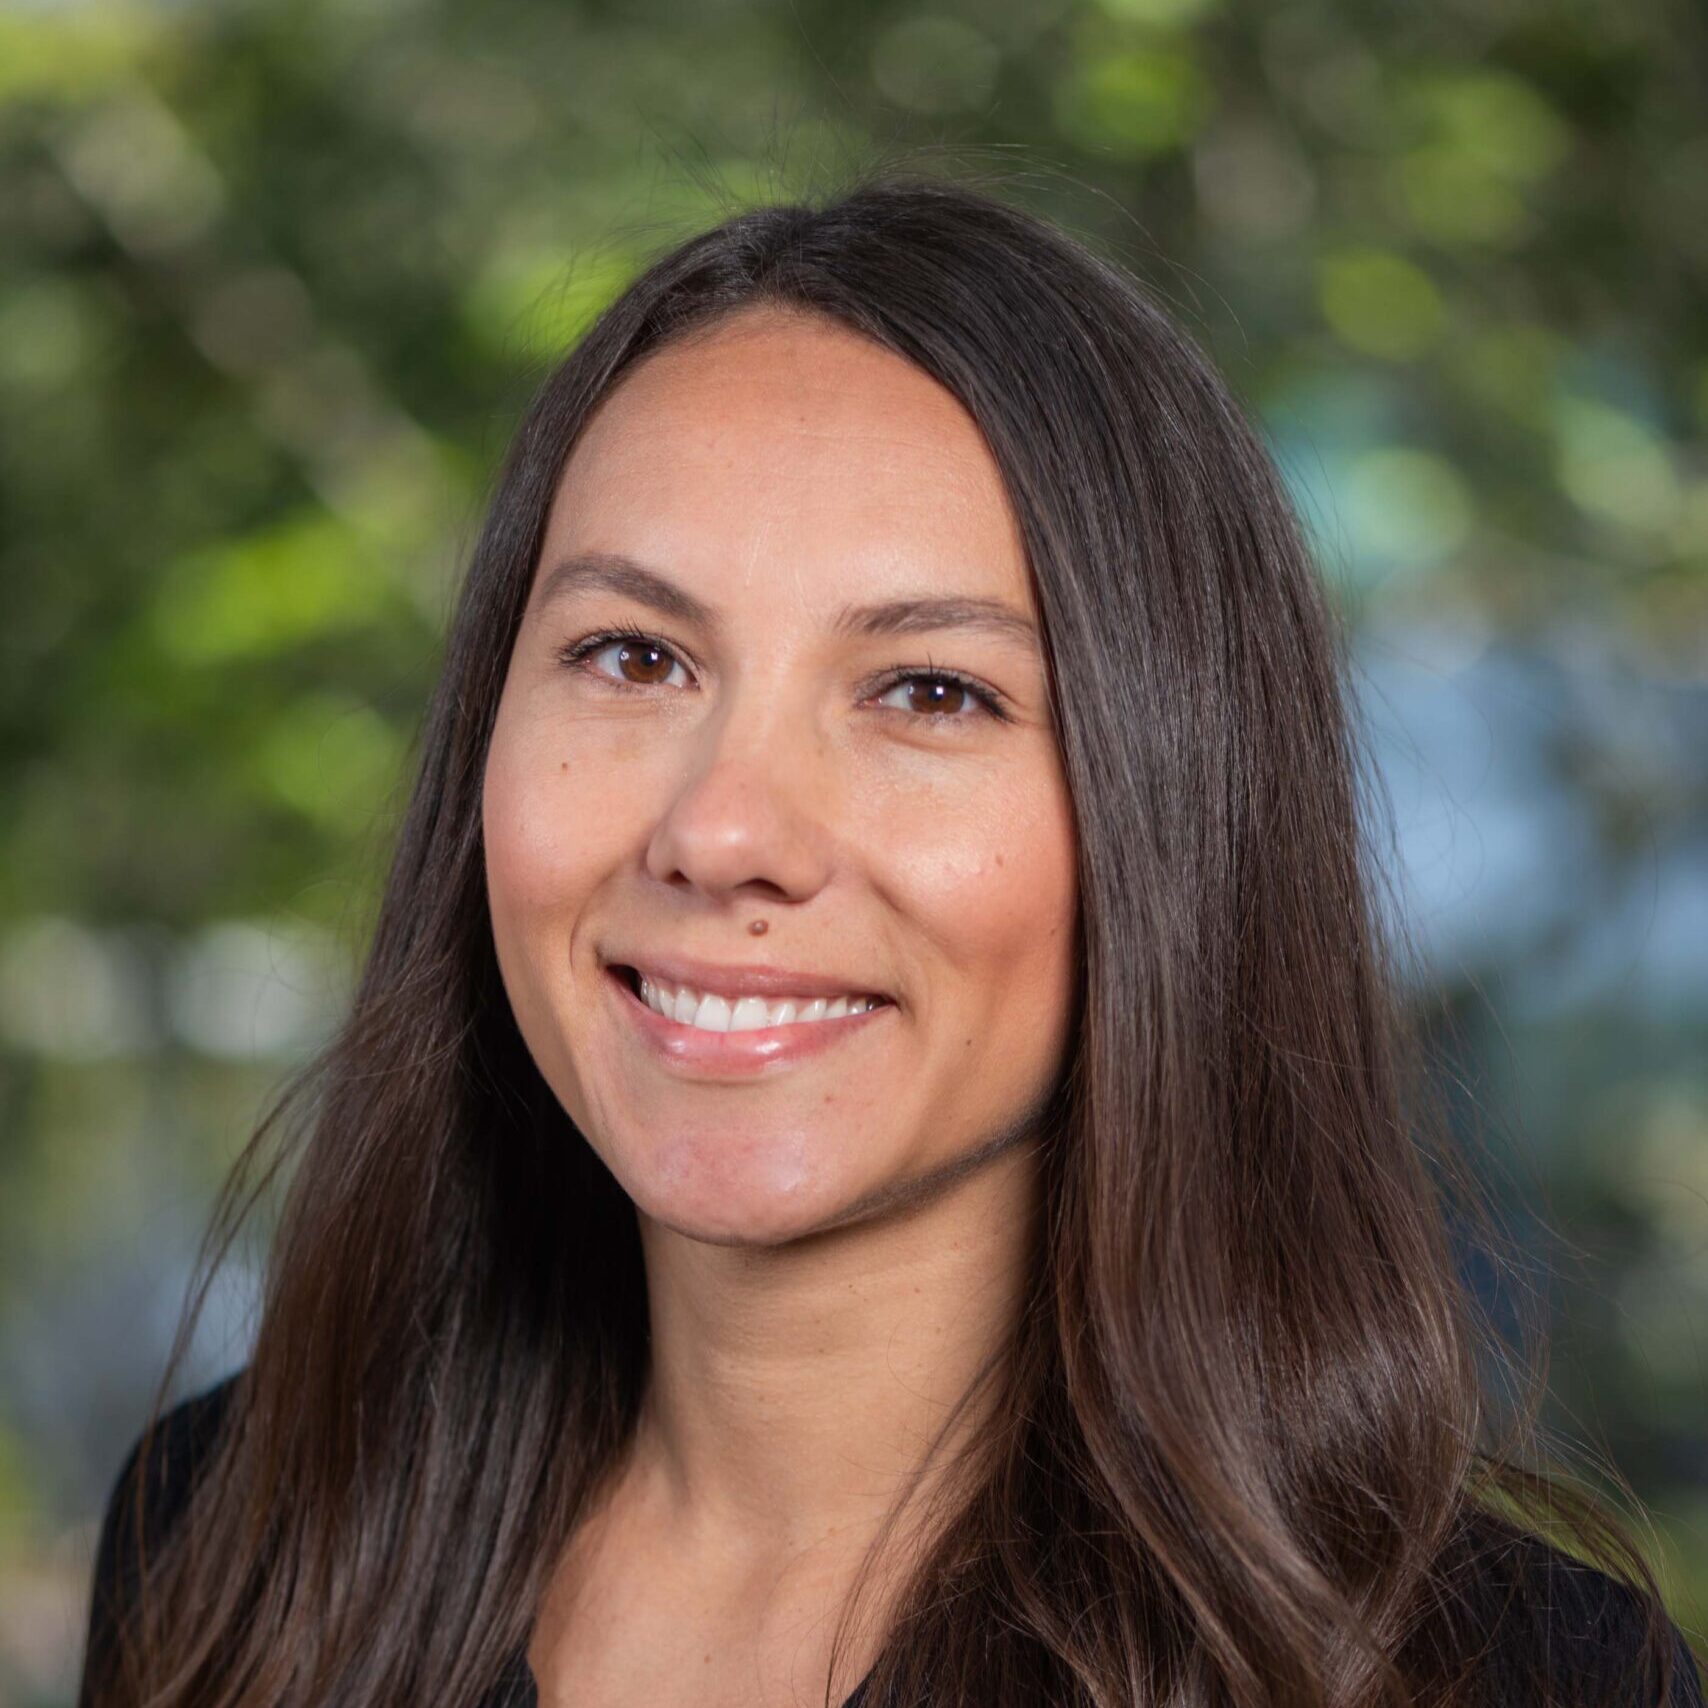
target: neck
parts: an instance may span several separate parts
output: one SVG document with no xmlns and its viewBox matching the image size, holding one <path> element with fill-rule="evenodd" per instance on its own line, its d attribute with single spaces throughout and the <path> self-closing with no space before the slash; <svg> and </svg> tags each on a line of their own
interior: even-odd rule
<svg viewBox="0 0 1708 1708">
<path fill-rule="evenodd" d="M 1037 1156 L 1030 1146 L 1011 1151 L 907 1213 L 841 1228 L 780 1247 L 750 1248 L 705 1244 L 641 1217 L 651 1322 L 651 1376 L 632 1457 L 684 1543 L 702 1539 L 723 1553 L 759 1560 L 804 1549 L 857 1550 L 875 1535 L 886 1511 L 984 1365 L 1012 1332 L 1023 1296 L 1038 1210 Z M 977 1405 L 958 1417 L 920 1492 L 926 1492 L 981 1413 Z"/>
</svg>

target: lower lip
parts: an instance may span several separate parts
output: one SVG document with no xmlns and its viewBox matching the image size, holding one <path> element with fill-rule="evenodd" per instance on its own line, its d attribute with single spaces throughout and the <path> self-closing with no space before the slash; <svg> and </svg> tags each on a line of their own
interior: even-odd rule
<svg viewBox="0 0 1708 1708">
<path fill-rule="evenodd" d="M 628 975 L 611 966 L 604 971 L 642 1038 L 664 1061 L 705 1075 L 737 1077 L 759 1073 L 776 1064 L 790 1063 L 817 1056 L 858 1035 L 893 1010 L 892 1002 L 840 1018 L 725 1032 L 708 1031 L 668 1020 L 646 1004 L 629 984 Z"/>
</svg>

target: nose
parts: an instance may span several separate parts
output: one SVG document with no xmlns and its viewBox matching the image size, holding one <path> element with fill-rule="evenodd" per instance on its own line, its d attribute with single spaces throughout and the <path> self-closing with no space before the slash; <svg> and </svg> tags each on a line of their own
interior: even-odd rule
<svg viewBox="0 0 1708 1708">
<path fill-rule="evenodd" d="M 662 806 L 647 852 L 647 871 L 662 883 L 687 883 L 719 901 L 752 892 L 771 900 L 806 900 L 826 882 L 838 838 L 837 803 L 841 799 L 812 719 L 780 694 L 756 684 L 731 690 L 725 702 L 684 736 L 684 781 Z"/>
</svg>

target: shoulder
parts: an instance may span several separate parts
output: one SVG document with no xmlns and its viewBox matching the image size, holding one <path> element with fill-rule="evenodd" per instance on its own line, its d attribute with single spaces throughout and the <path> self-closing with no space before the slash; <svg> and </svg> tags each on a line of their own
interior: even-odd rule
<svg viewBox="0 0 1708 1708">
<path fill-rule="evenodd" d="M 157 1546 L 177 1521 L 229 1409 L 241 1371 L 176 1404 L 162 1415 L 151 1435 L 145 1428 L 132 1442 L 116 1476 L 106 1504 L 97 1551 L 97 1578 L 103 1565 L 116 1566 L 126 1540 L 135 1538 L 137 1484 L 142 1481 L 142 1537 L 149 1546 Z"/>
<path fill-rule="evenodd" d="M 1448 1581 L 1456 1625 L 1482 1658 L 1482 1670 L 1497 1693 L 1489 1700 L 1512 1704 L 1556 1700 L 1565 1703 L 1630 1705 L 1634 1708 L 1704 1708 L 1702 1682 L 1691 1647 L 1678 1626 L 1642 1591 L 1503 1518 L 1484 1513 L 1467 1532 L 1465 1548 Z M 1661 1650 L 1670 1651 L 1673 1674 L 1663 1695 L 1661 1684 Z M 1659 1647 L 1644 1653 L 1653 1618 L 1659 1616 Z"/>
<path fill-rule="evenodd" d="M 91 1661 L 108 1648 L 115 1628 L 140 1574 L 139 1555 L 152 1556 L 177 1524 L 227 1415 L 241 1371 L 177 1403 L 163 1414 L 151 1432 L 144 1428 L 130 1445 L 108 1494 L 96 1546 L 87 1632 L 82 1702 L 89 1698 Z"/>
</svg>

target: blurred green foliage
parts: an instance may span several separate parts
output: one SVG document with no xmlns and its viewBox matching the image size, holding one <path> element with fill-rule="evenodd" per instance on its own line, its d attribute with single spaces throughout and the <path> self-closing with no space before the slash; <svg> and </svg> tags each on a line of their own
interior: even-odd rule
<svg viewBox="0 0 1708 1708">
<path fill-rule="evenodd" d="M 325 1030 L 358 954 L 452 590 L 508 430 L 542 371 L 657 246 L 750 200 L 815 189 L 884 148 L 939 150 L 1133 264 L 1213 352 L 1268 430 L 1354 623 L 1390 653 L 1539 660 L 1556 714 L 1527 747 L 1535 867 L 1570 880 L 1533 927 L 1444 955 L 1476 1103 L 1517 1121 L 1586 1266 L 1558 1295 L 1560 1416 L 1594 1432 L 1656 1508 L 1681 1609 L 1708 1611 L 1708 1474 L 1699 1311 L 1708 1294 L 1708 1103 L 1699 1080 L 1708 1006 L 1692 947 L 1640 1005 L 1621 984 L 1646 925 L 1619 900 L 1647 878 L 1681 900 L 1661 935 L 1708 953 L 1708 25 L 1683 0 L 1454 0 L 1408 9 L 1348 0 L 945 0 L 936 8 L 716 0 L 688 9 L 575 0 L 183 0 L 171 5 L 68 0 L 0 9 L 0 1298 L 0 1585 L 57 1586 L 52 1617 L 0 1615 L 0 1701 L 62 1701 L 76 1652 L 88 1526 L 153 1376 L 210 1184 L 281 1072 Z M 1489 711 L 1491 748 L 1528 688 Z"/>
</svg>

